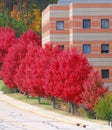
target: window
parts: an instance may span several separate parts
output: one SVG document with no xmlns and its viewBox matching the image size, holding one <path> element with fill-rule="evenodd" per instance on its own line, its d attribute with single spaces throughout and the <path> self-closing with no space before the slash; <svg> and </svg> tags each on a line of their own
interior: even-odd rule
<svg viewBox="0 0 112 130">
<path fill-rule="evenodd" d="M 109 53 L 109 44 L 102 44 L 101 47 L 101 53 Z"/>
<path fill-rule="evenodd" d="M 58 45 L 58 47 L 62 49 L 63 51 L 64 49 L 64 45 Z"/>
<path fill-rule="evenodd" d="M 84 19 L 83 22 L 83 28 L 86 28 L 84 29 L 89 28 L 91 27 L 91 20 L 89 19 Z"/>
<path fill-rule="evenodd" d="M 101 70 L 102 78 L 104 79 L 105 78 L 109 78 L 109 70 Z"/>
<path fill-rule="evenodd" d="M 64 21 L 56 21 L 56 30 L 64 30 Z"/>
<path fill-rule="evenodd" d="M 101 22 L 101 28 L 109 28 L 109 19 L 102 19 Z"/>
<path fill-rule="evenodd" d="M 84 44 L 83 47 L 83 52 L 84 54 L 88 54 L 91 53 L 91 45 L 89 44 Z"/>
</svg>

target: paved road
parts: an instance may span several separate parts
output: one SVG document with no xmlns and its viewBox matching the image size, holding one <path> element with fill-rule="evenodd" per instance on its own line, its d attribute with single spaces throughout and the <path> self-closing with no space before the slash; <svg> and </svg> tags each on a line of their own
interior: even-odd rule
<svg viewBox="0 0 112 130">
<path fill-rule="evenodd" d="M 87 128 L 83 128 L 67 124 L 51 119 L 40 116 L 35 114 L 31 112 L 26 111 L 19 108 L 13 106 L 5 102 L 1 101 L 0 102 L 0 130 L 87 130 Z"/>
</svg>

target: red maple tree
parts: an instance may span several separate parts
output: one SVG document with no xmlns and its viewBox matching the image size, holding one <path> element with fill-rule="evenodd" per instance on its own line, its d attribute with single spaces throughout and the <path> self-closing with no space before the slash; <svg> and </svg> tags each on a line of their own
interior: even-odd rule
<svg viewBox="0 0 112 130">
<path fill-rule="evenodd" d="M 53 96 L 57 98 L 61 98 L 65 100 L 71 102 L 75 102 L 73 103 L 77 104 L 81 102 L 81 93 L 83 90 L 83 84 L 84 80 L 88 78 L 88 75 L 92 69 L 92 68 L 85 57 L 80 53 L 79 53 L 74 49 L 70 50 L 62 51 L 56 59 L 55 57 L 53 61 L 52 59 L 52 62 L 50 66 L 48 75 L 46 75 L 46 85 L 45 90 L 46 88 L 46 92 L 49 96 Z"/>
<path fill-rule="evenodd" d="M 38 90 L 37 92 L 37 87 L 36 87 L 37 85 L 39 90 L 39 83 L 37 82 L 38 78 L 37 80 L 38 76 L 38 70 L 37 65 L 38 59 L 36 62 L 35 58 L 37 57 L 41 58 L 39 57 L 40 53 L 39 53 L 42 48 L 38 46 L 33 46 L 31 43 L 27 48 L 27 52 L 25 57 L 22 61 L 17 72 L 16 79 L 17 84 L 20 90 L 25 93 L 31 93 L 29 94 L 34 96 L 38 94 L 36 93 L 40 93 L 38 92 L 42 93 Z"/>
<path fill-rule="evenodd" d="M 18 79 L 16 77 L 16 75 L 20 65 L 26 54 L 28 45 L 33 44 L 31 45 L 36 46 L 41 45 L 41 41 L 39 36 L 36 37 L 36 36 L 35 37 L 36 34 L 32 32 L 31 31 L 28 31 L 24 33 L 22 37 L 21 35 L 21 38 L 18 39 L 16 44 L 11 47 L 10 47 L 9 51 L 4 60 L 1 74 L 2 76 L 2 78 L 5 84 L 12 88 L 17 87 L 17 80 L 14 79 Z M 29 36 L 30 32 L 31 32 L 31 37 L 32 39 L 29 38 Z M 35 38 L 35 39 L 34 41 L 33 34 Z"/>
<path fill-rule="evenodd" d="M 18 86 L 22 86 L 21 87 L 20 89 L 24 92 L 28 92 L 30 95 L 35 96 L 45 96 L 45 92 L 44 88 L 45 84 L 45 74 L 49 73 L 48 69 L 50 65 L 50 63 L 52 59 L 52 57 L 53 57 L 61 51 L 60 49 L 56 47 L 57 48 L 53 48 L 52 45 L 46 45 L 45 48 L 37 47 L 33 46 L 29 46 L 28 49 L 26 56 L 22 62 L 19 69 L 19 73 L 17 74 L 21 75 L 19 76 L 24 75 L 24 79 L 23 77 L 25 83 Z M 18 78 L 21 79 L 21 77 Z"/>
<path fill-rule="evenodd" d="M 14 88 L 17 87 L 15 81 L 15 76 L 17 72 L 17 68 L 18 69 L 21 62 L 21 61 L 25 55 L 26 53 L 26 46 L 25 48 L 24 44 L 19 43 L 21 44 L 14 45 L 10 48 L 8 53 L 5 58 L 3 63 L 1 72 L 2 78 L 2 79 L 6 85 L 10 87 L 10 88 Z"/>
<path fill-rule="evenodd" d="M 99 72 L 95 71 L 92 71 L 89 76 L 88 79 L 85 80 L 83 84 L 82 100 L 83 103 L 86 107 L 88 109 L 94 110 L 94 107 L 97 102 L 97 101 L 99 97 L 99 96 L 103 96 L 105 93 L 106 92 L 108 91 L 108 88 L 104 88 L 104 83 L 102 79 L 101 78 L 101 74 L 100 76 Z"/>
</svg>

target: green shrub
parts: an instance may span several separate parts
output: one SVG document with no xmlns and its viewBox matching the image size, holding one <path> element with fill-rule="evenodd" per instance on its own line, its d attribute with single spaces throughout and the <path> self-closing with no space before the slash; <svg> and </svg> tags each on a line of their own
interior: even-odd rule
<svg viewBox="0 0 112 130">
<path fill-rule="evenodd" d="M 92 119 L 96 119 L 96 113 L 94 111 L 90 110 L 86 110 L 87 114 L 88 117 Z"/>
<path fill-rule="evenodd" d="M 96 103 L 95 110 L 97 118 L 104 119 L 108 120 L 108 119 L 112 118 L 112 93 L 108 93 L 104 98 L 100 97 L 97 104 Z"/>
</svg>

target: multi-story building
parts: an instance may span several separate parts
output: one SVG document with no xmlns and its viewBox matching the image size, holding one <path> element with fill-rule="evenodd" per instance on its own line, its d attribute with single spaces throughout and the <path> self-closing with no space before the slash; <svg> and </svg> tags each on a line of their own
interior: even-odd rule
<svg viewBox="0 0 112 130">
<path fill-rule="evenodd" d="M 104 80 L 106 86 L 109 86 L 112 91 L 112 0 L 59 0 L 57 4 L 53 5 L 55 4 L 50 5 L 43 11 L 42 16 L 42 43 L 43 47 L 46 43 L 51 43 L 54 45 L 59 45 L 59 47 L 66 48 L 64 49 L 69 48 L 76 47 L 77 49 L 78 50 L 83 52 L 87 57 L 89 61 L 94 67 L 96 70 L 100 71 Z"/>
</svg>

